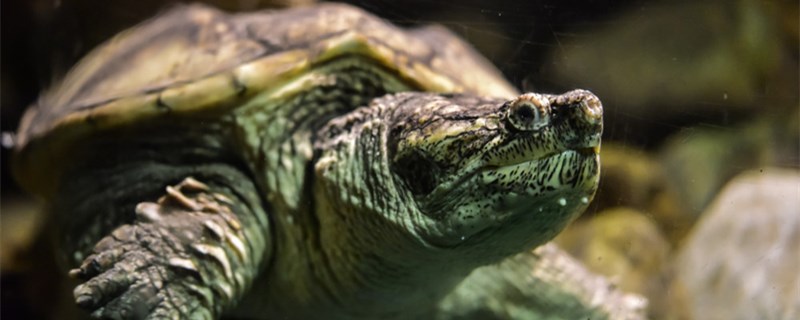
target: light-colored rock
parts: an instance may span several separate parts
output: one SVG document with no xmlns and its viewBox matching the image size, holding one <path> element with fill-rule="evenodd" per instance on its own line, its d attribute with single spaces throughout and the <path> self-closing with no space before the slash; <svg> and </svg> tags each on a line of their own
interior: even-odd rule
<svg viewBox="0 0 800 320">
<path fill-rule="evenodd" d="M 650 318 L 661 319 L 667 308 L 665 304 L 668 285 L 668 280 L 665 276 L 664 268 L 667 263 L 670 251 L 670 245 L 652 219 L 642 212 L 630 208 L 619 207 L 601 211 L 596 217 L 576 222 L 556 238 L 556 243 L 584 264 L 591 271 L 609 278 L 624 291 L 641 294 L 650 300 L 649 313 Z"/>
<path fill-rule="evenodd" d="M 673 291 L 680 291 L 693 319 L 800 319 L 800 170 L 765 169 L 748 172 L 739 176 L 729 183 L 709 207 L 691 233 L 677 259 L 677 278 Z"/>
<path fill-rule="evenodd" d="M 682 206 L 691 217 L 697 217 L 703 212 L 728 181 L 745 170 L 774 166 L 799 168 L 798 155 L 800 144 L 799 109 L 787 114 L 766 114 L 731 128 L 710 127 L 704 126 L 689 127 L 670 137 L 659 150 L 658 158 L 666 174 L 667 181 L 678 194 Z"/>
<path fill-rule="evenodd" d="M 652 218 L 669 241 L 671 245 L 675 246 L 683 239 L 695 221 L 696 217 L 691 211 L 683 207 L 684 202 L 679 200 L 680 189 L 671 184 L 663 165 L 653 154 L 632 146 L 616 143 L 605 143 L 601 152 L 601 176 L 599 189 L 592 203 L 589 211 L 602 212 L 607 209 L 622 207 L 632 208 Z M 587 218 L 593 216 L 588 214 L 582 217 Z"/>
<path fill-rule="evenodd" d="M 20 196 L 3 198 L 0 208 L 2 223 L 0 223 L 0 269 L 3 275 L 13 272 L 19 272 L 23 271 L 30 266 L 31 262 L 26 260 L 26 255 L 28 251 L 33 246 L 45 218 L 41 212 L 41 204 L 37 203 L 32 199 Z"/>
</svg>

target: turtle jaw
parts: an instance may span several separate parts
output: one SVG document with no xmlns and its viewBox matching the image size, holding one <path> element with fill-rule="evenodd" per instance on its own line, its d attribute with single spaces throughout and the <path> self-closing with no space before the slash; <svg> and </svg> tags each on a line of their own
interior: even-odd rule
<svg viewBox="0 0 800 320">
<path fill-rule="evenodd" d="M 448 179 L 439 184 L 428 194 L 418 198 L 421 210 L 435 220 L 433 227 L 426 228 L 425 235 L 433 245 L 444 247 L 481 248 L 486 252 L 492 252 L 489 256 L 502 257 L 542 244 L 551 239 L 583 211 L 592 199 L 599 180 L 599 153 L 602 130 L 602 107 L 596 96 L 585 90 L 575 90 L 562 95 L 526 94 L 507 102 L 498 112 L 504 114 L 504 121 L 496 134 L 475 157 Z"/>
<path fill-rule="evenodd" d="M 550 240 L 585 209 L 591 201 L 597 188 L 599 177 L 599 156 L 597 148 L 568 149 L 525 161 L 498 166 L 493 165 L 481 166 L 466 173 L 455 182 L 441 185 L 434 190 L 427 199 L 420 201 L 421 208 L 427 215 L 440 217 L 435 228 L 427 229 L 423 236 L 429 244 L 440 248 L 465 249 L 469 252 L 479 250 L 486 259 L 500 258 L 544 243 Z"/>
</svg>

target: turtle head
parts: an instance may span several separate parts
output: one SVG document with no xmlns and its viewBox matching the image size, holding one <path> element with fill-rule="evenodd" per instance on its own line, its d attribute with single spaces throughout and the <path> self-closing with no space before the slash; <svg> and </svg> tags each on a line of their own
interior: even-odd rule
<svg viewBox="0 0 800 320">
<path fill-rule="evenodd" d="M 598 153 L 602 128 L 602 107 L 597 97 L 584 89 L 558 95 L 528 93 L 511 100 L 492 99 L 465 95 L 445 95 L 419 92 L 395 94 L 376 99 L 367 107 L 360 108 L 332 120 L 318 132 L 315 144 L 318 155 L 315 165 L 317 186 L 315 190 L 317 210 L 335 211 L 337 214 L 320 214 L 320 224 L 333 225 L 325 230 L 342 230 L 369 229 L 347 232 L 350 236 L 369 237 L 353 241 L 361 245 L 368 243 L 391 243 L 393 252 L 409 234 L 426 248 L 442 248 L 462 256 L 481 257 L 474 262 L 487 263 L 549 241 L 585 209 L 597 188 L 599 169 Z M 331 234 L 330 241 L 340 241 L 342 232 Z"/>
<path fill-rule="evenodd" d="M 598 98 L 586 90 L 576 90 L 560 95 L 527 93 L 508 101 L 488 99 L 458 95 L 411 95 L 397 105 L 388 116 L 389 129 L 387 138 L 388 162 L 397 182 L 411 197 L 421 217 L 413 219 L 419 237 L 435 246 L 479 248 L 505 256 L 548 241 L 583 211 L 592 198 L 597 187 L 599 171 L 599 150 L 602 127 L 602 107 Z"/>
</svg>

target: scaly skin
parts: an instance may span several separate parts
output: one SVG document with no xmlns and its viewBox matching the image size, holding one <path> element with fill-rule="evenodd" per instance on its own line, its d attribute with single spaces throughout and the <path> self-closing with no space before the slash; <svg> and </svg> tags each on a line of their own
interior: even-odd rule
<svg viewBox="0 0 800 320">
<path fill-rule="evenodd" d="M 238 216 L 233 212 L 234 208 L 247 215 L 247 208 L 236 206 L 230 195 L 212 191 L 211 187 L 190 177 L 175 186 L 167 187 L 166 194 L 156 202 L 141 202 L 136 208 L 137 221 L 118 228 L 96 245 L 93 252 L 80 267 L 71 271 L 71 275 L 88 281 L 77 287 L 74 292 L 77 304 L 85 308 L 97 308 L 92 314 L 99 318 L 168 318 L 211 319 L 221 314 L 221 309 L 242 295 L 255 273 L 251 244 L 245 243 L 246 233 Z"/>
<path fill-rule="evenodd" d="M 118 228 L 96 245 L 94 251 L 73 274 L 88 281 L 75 289 L 76 302 L 102 318 L 216 317 L 239 302 L 247 286 L 255 287 L 235 314 L 245 316 L 299 318 L 404 318 L 454 315 L 450 304 L 462 302 L 464 290 L 481 278 L 513 278 L 516 274 L 507 270 L 484 271 L 468 277 L 476 268 L 494 263 L 547 242 L 584 209 L 596 188 L 598 169 L 597 149 L 601 127 L 601 107 L 596 97 L 583 90 L 560 95 L 525 94 L 511 101 L 470 96 L 408 93 L 387 96 L 330 121 L 309 138 L 314 142 L 314 156 L 307 165 L 313 167 L 313 177 L 305 177 L 304 194 L 294 211 L 273 203 L 273 229 L 266 224 L 261 207 L 287 191 L 273 189 L 261 194 L 237 169 L 203 169 L 209 177 L 184 180 L 155 203 L 143 202 L 136 206 L 136 219 Z M 581 302 L 595 315 L 603 315 L 605 311 L 586 298 L 586 291 L 568 289 L 579 281 L 555 272 L 543 272 L 540 287 L 562 290 L 567 298 L 550 299 L 549 304 Z M 538 260 L 542 270 L 551 270 L 552 258 Z M 547 295 L 529 295 L 534 299 L 546 299 Z M 274 169 L 295 171 L 291 165 Z M 539 308 L 535 302 L 522 307 Z M 616 308 L 619 300 L 607 300 Z M 633 305 L 622 305 L 627 310 L 635 309 Z M 265 260 L 272 262 L 262 271 Z"/>
<path fill-rule="evenodd" d="M 64 192 L 66 199 L 56 203 L 74 203 L 68 214 L 78 221 L 89 215 L 99 217 L 98 211 L 111 208 L 103 220 L 114 221 L 125 218 L 128 206 L 123 199 L 148 194 L 146 185 L 163 190 L 159 199 L 143 199 L 131 209 L 132 219 L 113 229 L 105 229 L 109 234 L 100 240 L 80 265 L 70 271 L 70 275 L 85 281 L 74 290 L 76 304 L 89 310 L 94 318 L 109 319 L 213 319 L 238 301 L 251 285 L 271 251 L 269 222 L 253 183 L 235 167 L 222 163 L 175 166 L 154 159 L 142 162 L 135 153 L 129 156 L 129 163 L 121 162 L 105 169 L 97 168 L 97 172 L 73 179 L 64 187 L 71 192 Z M 79 226 L 69 227 L 69 220 L 64 229 L 82 233 L 65 235 L 67 239 L 86 240 L 97 239 L 93 231 L 102 226 L 98 221 L 93 227 Z M 173 186 L 159 187 L 156 181 L 172 181 L 179 176 L 189 176 Z M 85 252 L 72 241 L 62 243 L 65 249 Z M 98 181 L 111 189 L 84 187 L 88 183 Z M 141 180 L 127 183 L 118 176 Z"/>
</svg>

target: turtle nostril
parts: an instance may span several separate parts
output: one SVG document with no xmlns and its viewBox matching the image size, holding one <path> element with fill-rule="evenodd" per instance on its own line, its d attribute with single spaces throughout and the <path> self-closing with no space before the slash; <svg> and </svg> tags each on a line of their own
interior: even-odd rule
<svg viewBox="0 0 800 320">
<path fill-rule="evenodd" d="M 602 122 L 602 106 L 599 100 L 595 96 L 590 96 L 590 97 L 582 101 L 580 106 L 583 116 L 584 120 L 588 123 L 592 125 L 596 125 Z"/>
</svg>

